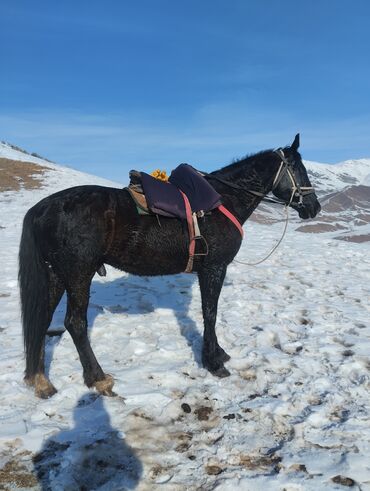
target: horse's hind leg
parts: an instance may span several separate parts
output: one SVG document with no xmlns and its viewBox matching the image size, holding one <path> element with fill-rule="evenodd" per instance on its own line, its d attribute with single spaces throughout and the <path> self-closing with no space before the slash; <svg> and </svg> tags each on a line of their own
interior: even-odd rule
<svg viewBox="0 0 370 491">
<path fill-rule="evenodd" d="M 204 268 L 199 271 L 198 275 L 202 301 L 202 305 L 204 324 L 204 335 L 202 356 L 203 366 L 209 370 L 213 374 L 219 377 L 225 377 L 231 375 L 224 366 L 224 362 L 229 360 L 230 356 L 219 346 L 215 330 L 218 300 L 226 273 L 226 266 L 220 266 L 216 268 Z"/>
<path fill-rule="evenodd" d="M 25 382 L 34 387 L 36 396 L 43 398 L 49 398 L 57 392 L 55 388 L 48 379 L 45 374 L 45 338 L 48 326 L 50 325 L 54 312 L 61 299 L 64 292 L 64 286 L 60 279 L 56 275 L 51 268 L 48 269 L 49 281 L 49 299 L 48 322 L 45 330 L 41 336 L 40 350 L 35 373 L 31 373 L 30 369 L 26 370 Z"/>
<path fill-rule="evenodd" d="M 91 281 L 93 275 L 82 274 L 82 275 L 75 274 L 72 278 L 69 278 L 67 286 L 67 311 L 65 321 L 65 326 L 72 338 L 78 352 L 83 369 L 83 375 L 85 383 L 88 387 L 94 386 L 100 394 L 111 396 L 113 395 L 112 388 L 114 384 L 113 379 L 110 375 L 105 375 L 93 352 L 88 338 L 87 329 L 87 311 L 89 300 L 89 294 Z"/>
</svg>

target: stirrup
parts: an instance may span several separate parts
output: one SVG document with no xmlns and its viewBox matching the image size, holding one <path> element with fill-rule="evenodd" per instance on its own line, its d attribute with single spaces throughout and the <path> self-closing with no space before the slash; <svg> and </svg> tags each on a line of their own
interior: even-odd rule
<svg viewBox="0 0 370 491">
<path fill-rule="evenodd" d="M 195 241 L 193 242 L 197 241 L 197 240 L 202 242 L 203 246 L 205 252 L 194 252 L 192 255 L 192 257 L 201 256 L 207 256 L 209 252 L 209 247 L 207 242 L 205 238 L 201 235 L 197 235 L 192 238 L 190 242 Z M 195 249 L 193 250 L 196 250 L 196 242 L 195 245 Z"/>
</svg>

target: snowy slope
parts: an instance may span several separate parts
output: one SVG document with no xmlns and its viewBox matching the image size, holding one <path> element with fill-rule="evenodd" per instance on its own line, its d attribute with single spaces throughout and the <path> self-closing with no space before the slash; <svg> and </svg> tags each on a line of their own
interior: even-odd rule
<svg viewBox="0 0 370 491">
<path fill-rule="evenodd" d="M 343 490 L 344 477 L 354 480 L 353 489 L 370 490 L 370 430 L 369 426 L 370 352 L 369 296 L 370 274 L 369 243 L 358 244 L 333 240 L 334 234 L 300 234 L 292 230 L 274 256 L 257 268 L 249 268 L 236 263 L 230 265 L 221 296 L 218 318 L 219 341 L 232 357 L 228 365 L 233 375 L 227 379 L 216 379 L 199 366 L 202 322 L 199 288 L 193 275 L 147 278 L 137 278 L 109 268 L 107 278 L 94 277 L 88 314 L 92 346 L 103 368 L 115 378 L 116 398 L 101 398 L 84 386 L 77 353 L 68 334 L 47 339 L 47 366 L 58 393 L 50 400 L 38 400 L 23 382 L 23 358 L 17 282 L 17 253 L 23 215 L 29 207 L 46 195 L 69 186 L 91 183 L 113 185 L 107 181 L 40 160 L 40 164 L 52 168 L 44 177 L 44 188 L 0 193 L 0 240 L 2 275 L 0 286 L 0 469 L 0 489 L 40 489 L 67 490 L 88 489 L 111 490 L 135 489 L 198 490 Z M 260 258 L 280 236 L 283 224 L 263 225 L 251 222 L 246 225 L 246 238 L 237 259 L 250 261 Z M 53 328 L 62 327 L 65 305 L 63 300 L 53 320 Z M 20 157 L 1 147 L 0 156 L 15 159 Z"/>
<path fill-rule="evenodd" d="M 17 161 L 28 162 L 38 164 L 49 169 L 50 171 L 46 173 L 47 177 L 45 180 L 50 191 L 46 192 L 45 196 L 53 192 L 55 192 L 65 188 L 78 185 L 91 184 L 106 186 L 123 187 L 123 184 L 115 183 L 109 180 L 95 176 L 90 175 L 64 166 L 55 164 L 47 160 L 37 157 L 35 157 L 23 151 L 17 150 L 7 143 L 0 142 L 0 158 L 4 158 Z"/>
</svg>

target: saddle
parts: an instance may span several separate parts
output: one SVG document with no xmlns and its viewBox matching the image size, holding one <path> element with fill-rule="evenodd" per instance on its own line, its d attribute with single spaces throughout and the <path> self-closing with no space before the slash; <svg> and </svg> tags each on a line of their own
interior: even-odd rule
<svg viewBox="0 0 370 491">
<path fill-rule="evenodd" d="M 130 171 L 130 183 L 128 190 L 136 203 L 137 204 L 139 213 L 151 213 L 168 217 L 186 219 L 186 209 L 182 192 L 187 196 L 192 210 L 200 216 L 216 208 L 221 205 L 221 197 L 201 174 L 191 166 L 187 164 L 180 164 L 177 168 L 173 170 L 167 182 L 155 178 L 144 172 Z"/>
<path fill-rule="evenodd" d="M 221 204 L 221 197 L 203 176 L 201 173 L 188 164 L 181 164 L 173 170 L 167 182 L 153 177 L 145 172 L 130 171 L 130 185 L 126 188 L 136 205 L 139 215 L 157 215 L 185 220 L 187 221 L 189 233 L 189 259 L 185 272 L 192 272 L 194 257 L 208 255 L 208 243 L 199 231 L 198 218 L 217 208 L 229 218 L 238 228 L 243 236 L 243 232 L 238 220 Z M 196 242 L 202 242 L 202 252 L 195 253 Z"/>
</svg>

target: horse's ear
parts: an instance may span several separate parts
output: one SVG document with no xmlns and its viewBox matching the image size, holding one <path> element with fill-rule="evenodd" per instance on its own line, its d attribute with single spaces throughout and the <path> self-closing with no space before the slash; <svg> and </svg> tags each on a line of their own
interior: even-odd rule
<svg viewBox="0 0 370 491">
<path fill-rule="evenodd" d="M 298 134 L 300 133 L 296 134 L 295 138 L 291 146 L 291 148 L 295 151 L 297 151 L 299 147 L 300 143 L 300 134 Z"/>
</svg>

